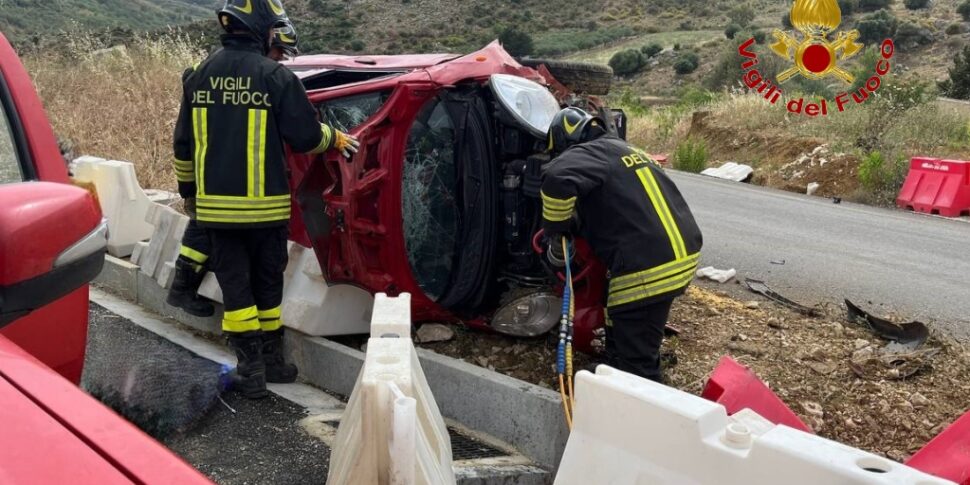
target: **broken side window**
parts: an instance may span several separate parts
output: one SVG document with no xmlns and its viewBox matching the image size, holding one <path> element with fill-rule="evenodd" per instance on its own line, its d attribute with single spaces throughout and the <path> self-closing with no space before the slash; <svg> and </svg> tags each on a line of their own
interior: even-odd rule
<svg viewBox="0 0 970 485">
<path fill-rule="evenodd" d="M 351 96 L 325 101 L 318 105 L 318 109 L 322 121 L 343 132 L 348 132 L 362 124 L 379 110 L 386 102 L 390 95 L 390 91 L 379 91 L 359 95 Z"/>
<path fill-rule="evenodd" d="M 458 182 L 455 152 L 455 127 L 443 104 L 438 100 L 432 100 L 422 110 L 412 126 L 405 155 L 402 185 L 402 208 L 405 244 L 414 277 L 429 298 L 437 300 L 447 291 L 454 265 L 459 225 Z"/>
</svg>

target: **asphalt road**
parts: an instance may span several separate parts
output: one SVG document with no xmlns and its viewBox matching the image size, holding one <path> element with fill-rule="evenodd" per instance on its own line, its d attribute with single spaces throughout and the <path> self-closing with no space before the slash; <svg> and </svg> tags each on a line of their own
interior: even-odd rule
<svg viewBox="0 0 970 485">
<path fill-rule="evenodd" d="M 953 220 L 833 201 L 689 174 L 670 173 L 686 198 L 704 234 L 702 265 L 737 269 L 739 281 L 747 277 L 766 281 L 777 292 L 807 305 L 831 303 L 840 305 L 845 297 L 877 314 L 897 313 L 899 318 L 920 320 L 961 339 L 970 339 L 970 219 Z M 742 292 L 740 285 L 730 283 L 722 286 L 734 292 Z"/>
</svg>

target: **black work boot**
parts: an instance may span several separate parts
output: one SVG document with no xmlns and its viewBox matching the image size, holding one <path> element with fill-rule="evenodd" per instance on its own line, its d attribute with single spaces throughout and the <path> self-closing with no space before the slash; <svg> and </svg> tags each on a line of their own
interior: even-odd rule
<svg viewBox="0 0 970 485">
<path fill-rule="evenodd" d="M 232 387 L 245 397 L 251 399 L 258 399 L 267 397 L 269 393 L 266 388 L 266 367 L 262 357 L 262 332 L 257 331 L 229 334 L 228 341 L 230 348 L 236 353 L 238 361 L 236 371 L 232 378 Z"/>
<path fill-rule="evenodd" d="M 266 378 L 267 382 L 276 383 L 290 383 L 295 382 L 298 373 L 298 369 L 294 364 L 286 363 L 283 354 L 283 350 L 284 330 L 281 328 L 277 330 L 263 333 L 263 357 L 266 368 Z"/>
<path fill-rule="evenodd" d="M 190 314 L 199 317 L 211 317 L 214 313 L 214 307 L 212 303 L 196 295 L 205 273 L 197 268 L 196 263 L 187 260 L 180 256 L 175 262 L 176 274 L 166 300 L 168 304 L 181 309 Z"/>
</svg>

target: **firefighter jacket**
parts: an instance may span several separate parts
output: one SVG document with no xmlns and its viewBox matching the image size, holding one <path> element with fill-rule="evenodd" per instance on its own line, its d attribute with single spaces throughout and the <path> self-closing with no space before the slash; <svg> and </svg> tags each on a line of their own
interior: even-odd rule
<svg viewBox="0 0 970 485">
<path fill-rule="evenodd" d="M 291 71 L 263 55 L 263 48 L 255 38 L 245 35 L 223 35 L 221 48 L 183 76 L 183 99 L 174 134 L 175 171 L 182 197 L 197 197 L 197 223 L 205 227 L 241 228 L 285 225 L 289 219 L 291 205 L 284 142 L 297 152 L 320 153 L 332 147 L 335 138 L 333 129 L 320 123 L 300 81 Z"/>
<path fill-rule="evenodd" d="M 573 222 L 573 216 L 577 214 L 581 227 L 580 234 L 609 269 L 608 309 L 630 308 L 655 302 L 682 294 L 693 278 L 702 245 L 702 235 L 689 208 L 675 185 L 646 153 L 613 136 L 605 135 L 592 141 L 573 146 L 549 164 L 544 175 L 541 194 L 543 206 L 543 226 L 550 238 L 568 232 Z"/>
</svg>

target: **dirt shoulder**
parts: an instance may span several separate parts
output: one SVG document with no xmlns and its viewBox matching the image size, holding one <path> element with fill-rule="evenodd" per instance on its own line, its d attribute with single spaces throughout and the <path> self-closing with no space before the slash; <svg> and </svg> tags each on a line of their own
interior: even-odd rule
<svg viewBox="0 0 970 485">
<path fill-rule="evenodd" d="M 724 291 L 694 287 L 674 305 L 670 321 L 683 332 L 665 343 L 666 347 L 675 350 L 679 363 L 666 371 L 673 386 L 698 395 L 722 356 L 730 355 L 757 373 L 793 410 L 822 436 L 902 462 L 970 408 L 970 355 L 961 345 L 934 337 L 922 347 L 940 349 L 935 358 L 918 361 L 919 371 L 907 378 L 894 380 L 892 368 L 872 373 L 881 377 L 861 377 L 850 367 L 854 357 L 877 351 L 888 344 L 865 329 L 849 322 L 836 309 L 819 318 L 806 317 L 766 301 L 745 301 L 732 298 Z M 423 345 L 428 349 L 549 388 L 554 388 L 554 345 L 544 340 L 524 341 L 455 328 L 458 336 L 450 342 Z M 579 356 L 577 369 L 594 362 L 589 356 Z"/>
</svg>

